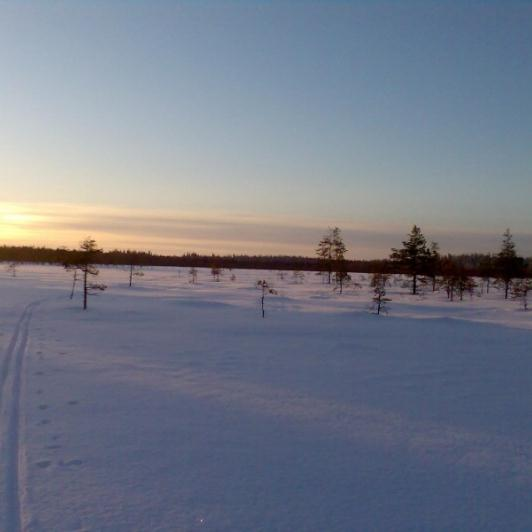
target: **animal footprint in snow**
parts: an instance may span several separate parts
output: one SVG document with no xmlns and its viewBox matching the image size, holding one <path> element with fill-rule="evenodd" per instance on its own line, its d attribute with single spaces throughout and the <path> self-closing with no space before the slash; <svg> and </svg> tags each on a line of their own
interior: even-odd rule
<svg viewBox="0 0 532 532">
<path fill-rule="evenodd" d="M 48 419 L 44 419 L 40 421 L 39 421 L 38 425 L 40 425 L 40 426 L 49 424 L 51 421 Z"/>
<path fill-rule="evenodd" d="M 40 371 L 36 372 L 35 371 L 34 375 L 39 376 L 40 376 L 44 375 L 44 372 Z"/>
<path fill-rule="evenodd" d="M 42 410 L 46 410 L 48 407 L 48 405 L 46 404 L 41 404 L 40 406 L 39 404 L 39 409 Z"/>
<path fill-rule="evenodd" d="M 40 395 L 44 392 L 43 391 L 42 389 L 38 389 L 36 392 L 36 394 Z"/>
<path fill-rule="evenodd" d="M 36 465 L 41 468 L 43 468 L 43 469 L 48 467 L 51 465 L 51 461 L 49 460 L 42 460 L 38 462 L 37 461 Z"/>
<path fill-rule="evenodd" d="M 59 449 L 63 446 L 57 444 L 54 444 L 50 445 L 46 445 L 44 448 L 47 450 L 54 450 Z"/>
<path fill-rule="evenodd" d="M 70 400 L 72 401 L 68 401 L 68 405 L 77 405 L 78 403 L 78 401 L 76 400 Z"/>
</svg>

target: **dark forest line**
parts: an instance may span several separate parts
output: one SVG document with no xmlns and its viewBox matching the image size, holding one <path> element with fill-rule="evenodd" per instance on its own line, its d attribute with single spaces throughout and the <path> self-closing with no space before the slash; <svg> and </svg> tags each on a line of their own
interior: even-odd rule
<svg viewBox="0 0 532 532">
<path fill-rule="evenodd" d="M 124 265 L 179 267 L 196 267 L 232 269 L 258 269 L 275 270 L 326 271 L 327 268 L 319 258 L 299 256 L 273 255 L 202 255 L 194 253 L 187 253 L 180 256 L 155 254 L 150 252 L 125 250 L 113 250 L 111 251 L 100 251 L 94 254 L 93 263 L 103 265 Z M 55 248 L 27 246 L 13 246 L 1 245 L 0 250 L 0 261 L 5 262 L 68 264 L 76 261 L 79 251 L 62 248 Z M 404 273 L 404 269 L 398 264 L 387 259 L 351 260 L 346 259 L 345 267 L 348 272 L 359 273 L 371 273 L 385 271 L 391 273 Z M 483 253 L 471 253 L 458 255 L 446 254 L 445 259 L 463 268 L 471 275 L 481 275 L 484 263 L 495 255 Z M 529 268 L 532 264 L 532 258 L 528 258 L 526 262 Z"/>
</svg>

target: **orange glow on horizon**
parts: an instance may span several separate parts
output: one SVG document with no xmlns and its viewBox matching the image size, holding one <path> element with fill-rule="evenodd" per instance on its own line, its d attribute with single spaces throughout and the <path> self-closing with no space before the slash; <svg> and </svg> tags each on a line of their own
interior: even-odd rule
<svg viewBox="0 0 532 532">
<path fill-rule="evenodd" d="M 371 259 L 388 257 L 391 247 L 396 247 L 405 237 L 411 226 L 407 223 L 374 224 L 367 222 L 356 223 L 346 220 L 324 220 L 272 214 L 266 215 L 244 213 L 175 211 L 87 205 L 42 203 L 41 204 L 0 202 L 0 244 L 77 248 L 80 241 L 88 235 L 94 237 L 103 249 L 140 250 L 161 254 L 178 255 L 189 252 L 205 254 L 289 255 L 314 256 L 316 244 L 328 227 L 340 226 L 348 248 L 347 258 Z M 493 252 L 499 245 L 499 233 L 495 231 L 469 232 L 462 228 L 422 227 L 427 237 L 440 243 L 443 252 Z M 532 233 L 522 232 L 526 248 L 530 249 Z M 528 256 L 528 249 L 523 249 L 524 256 Z"/>
</svg>

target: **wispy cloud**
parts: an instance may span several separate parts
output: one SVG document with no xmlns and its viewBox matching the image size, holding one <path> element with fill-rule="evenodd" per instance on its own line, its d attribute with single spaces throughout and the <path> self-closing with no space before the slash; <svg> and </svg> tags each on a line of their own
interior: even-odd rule
<svg viewBox="0 0 532 532">
<path fill-rule="evenodd" d="M 298 217 L 264 216 L 217 212 L 174 212 L 86 205 L 48 204 L 0 203 L 0 239 L 5 243 L 75 247 L 83 237 L 90 234 L 106 249 L 143 249 L 164 253 L 181 253 L 190 251 L 209 253 L 292 254 L 313 255 L 317 242 L 328 225 L 340 225 L 352 257 L 374 258 L 387 256 L 391 247 L 399 246 L 410 228 L 391 226 L 370 227 L 336 219 L 330 223 L 317 219 L 311 220 Z M 458 232 L 437 228 L 423 228 L 429 238 L 439 242 L 444 252 L 495 251 L 499 248 L 500 235 L 489 233 Z M 532 255 L 532 234 L 515 235 L 521 253 Z"/>
</svg>

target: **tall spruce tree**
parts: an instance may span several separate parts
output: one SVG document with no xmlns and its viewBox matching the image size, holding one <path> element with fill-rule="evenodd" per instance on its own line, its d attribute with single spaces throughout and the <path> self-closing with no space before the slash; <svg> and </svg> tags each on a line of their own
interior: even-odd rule
<svg viewBox="0 0 532 532">
<path fill-rule="evenodd" d="M 505 299 L 508 299 L 509 292 L 514 279 L 521 276 L 524 262 L 522 258 L 517 256 L 515 245 L 509 227 L 504 233 L 501 248 L 496 258 L 495 264 L 497 275 L 497 279 L 502 286 L 503 284 Z"/>
<path fill-rule="evenodd" d="M 392 248 L 390 259 L 401 267 L 407 275 L 412 276 L 412 295 L 418 294 L 418 277 L 426 272 L 428 264 L 431 258 L 431 252 L 427 245 L 426 239 L 417 225 L 414 225 L 408 237 L 408 240 L 403 241 L 403 248 Z"/>
</svg>

